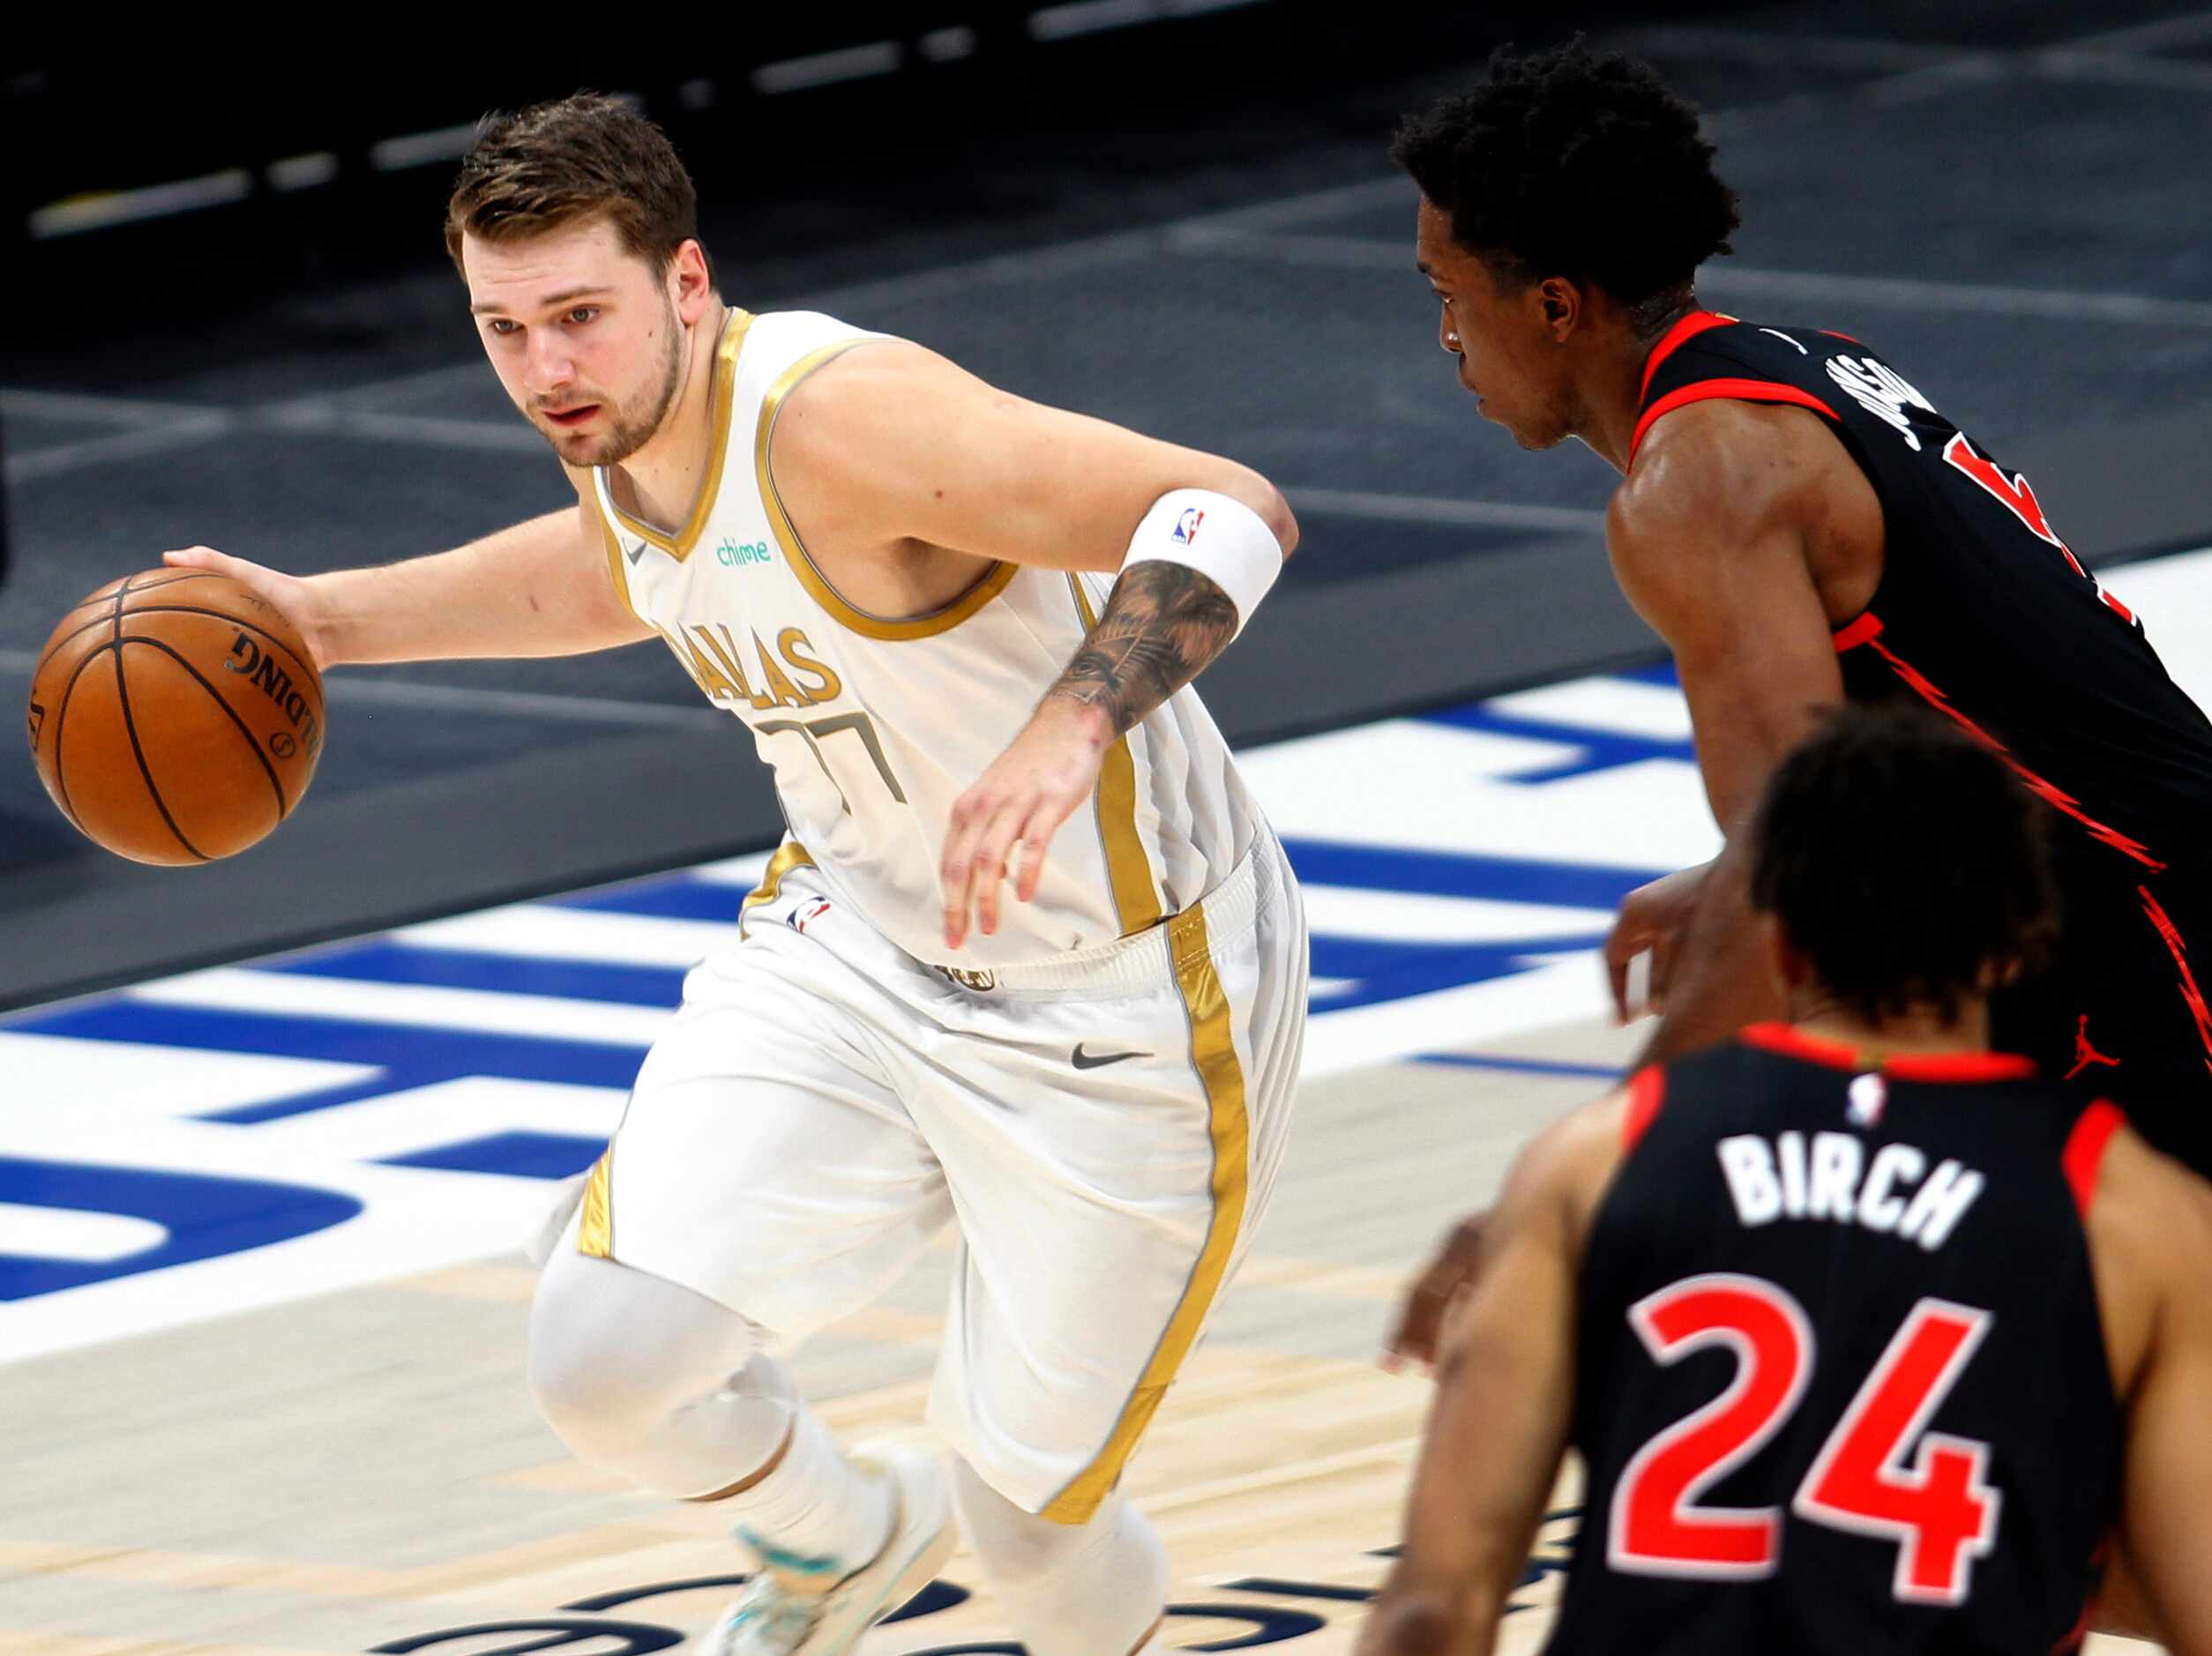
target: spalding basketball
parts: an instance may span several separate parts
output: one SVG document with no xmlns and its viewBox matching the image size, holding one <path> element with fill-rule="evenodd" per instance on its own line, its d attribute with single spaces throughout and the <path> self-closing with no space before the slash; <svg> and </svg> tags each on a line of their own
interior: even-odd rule
<svg viewBox="0 0 2212 1656">
<path fill-rule="evenodd" d="M 324 698 L 319 676 L 295 626 L 272 605 L 228 576 L 162 567 L 104 586 L 62 618 L 34 670 L 28 709 L 29 740 L 44 785 L 64 814 L 87 837 L 120 855 L 150 864 L 191 865 L 233 854 L 265 838 L 295 806 L 313 775 L 324 736 Z"/>
</svg>

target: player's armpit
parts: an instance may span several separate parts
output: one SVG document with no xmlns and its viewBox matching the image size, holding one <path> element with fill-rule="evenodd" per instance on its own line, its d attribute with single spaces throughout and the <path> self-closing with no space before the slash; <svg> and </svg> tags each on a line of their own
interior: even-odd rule
<svg viewBox="0 0 2212 1656">
<path fill-rule="evenodd" d="M 1518 1580 L 1566 1444 L 1573 1383 L 1576 1283 L 1590 1212 L 1617 1160 L 1623 1103 L 1618 1093 L 1567 1118 L 1535 1140 L 1519 1159 L 1483 1230 L 1475 1282 L 1445 1331 L 1436 1399 L 1416 1473 L 1398 1562 L 1377 1601 L 1358 1648 L 1363 1656 L 1414 1656 L 1414 1652 L 1488 1651 L 1507 1594 Z"/>
<path fill-rule="evenodd" d="M 1286 556 L 1296 546 L 1296 523 L 1280 492 L 1252 469 L 1223 458 L 1161 441 L 1098 419 L 1033 402 L 998 389 L 936 354 L 905 341 L 886 340 L 854 348 L 805 381 L 787 402 L 778 424 L 773 463 L 779 489 L 812 546 L 892 546 L 915 541 L 1005 563 L 1104 572 L 1119 570 L 1139 522 L 1159 496 L 1177 489 L 1211 489 L 1241 502 L 1265 519 Z"/>
</svg>

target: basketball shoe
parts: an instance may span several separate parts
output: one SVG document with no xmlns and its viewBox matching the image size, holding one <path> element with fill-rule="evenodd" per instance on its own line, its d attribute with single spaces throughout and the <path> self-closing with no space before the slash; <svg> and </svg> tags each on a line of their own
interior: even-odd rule
<svg viewBox="0 0 2212 1656">
<path fill-rule="evenodd" d="M 740 1538 L 759 1557 L 760 1567 L 699 1645 L 699 1656 L 843 1656 L 868 1628 L 896 1610 L 930 1582 L 954 1548 L 956 1537 L 946 1481 L 936 1455 L 916 1445 L 881 1446 L 853 1457 L 856 1465 L 891 1480 L 896 1504 L 891 1533 L 875 1558 L 854 1570 L 837 1558 L 801 1557 L 778 1549 L 771 1542 L 740 1531 Z"/>
</svg>

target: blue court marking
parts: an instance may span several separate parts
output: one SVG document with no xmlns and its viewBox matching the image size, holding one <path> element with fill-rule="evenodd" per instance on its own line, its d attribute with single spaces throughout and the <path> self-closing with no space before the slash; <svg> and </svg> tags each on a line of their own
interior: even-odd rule
<svg viewBox="0 0 2212 1656">
<path fill-rule="evenodd" d="M 200 1113 L 198 1119 L 218 1123 L 247 1125 L 381 1098 L 440 1078 L 435 1076 L 413 1076 L 399 1069 L 385 1068 L 370 1078 L 285 1096 L 258 1103 Z"/>
<path fill-rule="evenodd" d="M 121 997 L 6 1026 L 15 1031 L 374 1065 L 401 1074 L 444 1077 L 482 1075 L 628 1088 L 646 1048 L 644 1042 L 619 1042 L 442 1029 L 368 1021 L 183 1006 Z"/>
<path fill-rule="evenodd" d="M 1655 759 L 1695 764 L 1694 744 L 1688 740 L 1650 737 L 1504 714 L 1478 704 L 1420 716 L 1422 722 L 1570 746 L 1581 750 L 1576 758 L 1546 763 L 1541 762 L 1499 772 L 1501 778 L 1527 785 L 1541 784 Z"/>
<path fill-rule="evenodd" d="M 153 1170 L 0 1157 L 0 1201 L 19 1205 L 139 1218 L 161 1226 L 168 1234 L 159 1244 L 111 1261 L 85 1262 L 0 1253 L 0 1301 L 12 1301 L 291 1240 L 352 1219 L 362 1211 L 361 1203 L 340 1192 L 309 1186 L 168 1170 Z"/>
<path fill-rule="evenodd" d="M 482 1136 L 403 1155 L 377 1159 L 385 1165 L 492 1174 L 554 1180 L 565 1179 L 589 1167 L 605 1149 L 607 1139 L 523 1130 Z"/>
<path fill-rule="evenodd" d="M 1470 1053 L 1440 1052 L 1417 1055 L 1412 1061 L 1424 1063 L 1568 1078 L 1585 1078 L 1611 1081 L 1619 1080 L 1626 1072 L 1618 1067 Z"/>
<path fill-rule="evenodd" d="M 1318 934 L 1312 938 L 1312 973 L 1316 977 L 1353 980 L 1351 986 L 1333 995 L 1315 994 L 1310 1010 L 1316 1014 L 1485 981 L 1531 969 L 1530 957 L 1589 948 L 1603 939 L 1602 930 L 1583 934 L 1469 944 L 1403 943 L 1368 936 L 1342 936 Z"/>
<path fill-rule="evenodd" d="M 1364 846 L 1304 839 L 1284 839 L 1282 843 L 1301 882 L 1422 894 L 1478 897 L 1502 900 L 1613 911 L 1625 894 L 1667 870 L 1655 865 L 1631 868 L 1533 861 L 1487 854 Z"/>
<path fill-rule="evenodd" d="M 542 899 L 552 906 L 635 915 L 736 923 L 744 898 L 750 893 L 733 885 L 679 876 Z"/>
<path fill-rule="evenodd" d="M 336 951 L 294 958 L 263 968 L 294 975 L 468 989 L 587 1000 L 673 1009 L 680 1000 L 684 970 L 497 953 L 419 947 L 398 942 L 384 941 Z"/>
<path fill-rule="evenodd" d="M 1643 667 L 1617 670 L 1606 675 L 1673 689 L 1679 689 L 1680 683 L 1678 670 L 1672 658 Z"/>
</svg>

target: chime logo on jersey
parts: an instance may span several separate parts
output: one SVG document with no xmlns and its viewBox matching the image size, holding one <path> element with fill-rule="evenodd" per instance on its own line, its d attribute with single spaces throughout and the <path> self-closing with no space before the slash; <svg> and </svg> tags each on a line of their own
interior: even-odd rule
<svg viewBox="0 0 2212 1656">
<path fill-rule="evenodd" d="M 1203 509 L 1189 507 L 1182 511 L 1171 537 L 1176 542 L 1187 545 L 1194 541 L 1204 516 Z"/>
</svg>

